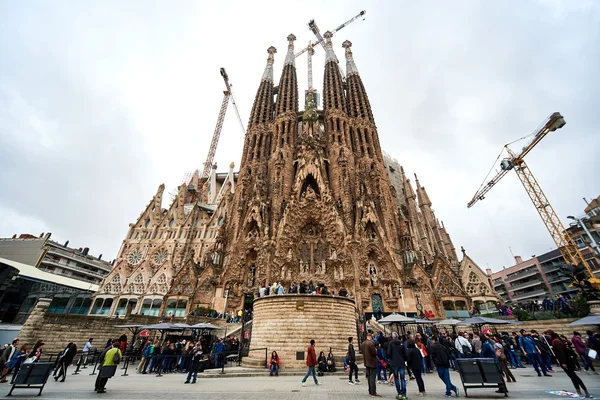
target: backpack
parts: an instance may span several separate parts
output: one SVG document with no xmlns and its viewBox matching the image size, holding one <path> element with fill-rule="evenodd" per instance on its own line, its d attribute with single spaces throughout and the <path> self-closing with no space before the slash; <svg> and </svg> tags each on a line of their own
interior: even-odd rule
<svg viewBox="0 0 600 400">
<path fill-rule="evenodd" d="M 505 359 L 505 355 L 504 354 L 503 349 L 496 347 L 495 352 L 495 354 L 496 358 L 500 360 Z"/>
<path fill-rule="evenodd" d="M 143 356 L 146 358 L 149 358 L 151 356 L 152 350 L 153 345 L 147 345 L 143 352 Z"/>
<path fill-rule="evenodd" d="M 114 354 L 112 359 L 113 363 L 118 364 L 120 363 L 121 359 L 121 357 L 119 353 L 119 350 L 117 350 Z"/>
</svg>

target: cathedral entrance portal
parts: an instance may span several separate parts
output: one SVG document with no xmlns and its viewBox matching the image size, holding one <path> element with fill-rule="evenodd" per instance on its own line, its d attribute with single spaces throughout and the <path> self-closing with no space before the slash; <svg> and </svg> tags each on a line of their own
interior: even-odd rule
<svg viewBox="0 0 600 400">
<path fill-rule="evenodd" d="M 379 313 L 384 311 L 383 308 L 383 304 L 382 299 L 380 294 L 373 294 L 371 300 L 373 313 L 377 315 Z"/>
</svg>

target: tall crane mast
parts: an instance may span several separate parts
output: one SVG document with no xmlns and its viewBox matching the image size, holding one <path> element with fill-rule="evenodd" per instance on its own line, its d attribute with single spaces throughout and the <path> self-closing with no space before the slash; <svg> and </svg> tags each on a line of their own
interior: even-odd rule
<svg viewBox="0 0 600 400">
<path fill-rule="evenodd" d="M 220 136 L 229 101 L 231 99 L 240 125 L 245 136 L 245 130 L 239 112 L 237 105 L 235 102 L 231 85 L 229 81 L 229 77 L 224 68 L 220 68 L 220 72 L 226 86 L 220 110 L 218 117 L 216 126 L 214 131 L 206 160 L 204 163 L 203 171 L 199 178 L 206 179 L 209 177 Z"/>
<path fill-rule="evenodd" d="M 562 128 L 566 123 L 561 113 L 555 112 L 548 117 L 533 134 L 533 138 L 522 148 L 521 152 L 517 154 L 509 148 L 507 143 L 504 147 L 510 156 L 500 162 L 501 171 L 488 182 L 483 184 L 467 205 L 468 209 L 478 201 L 484 199 L 486 194 L 511 170 L 515 170 L 529 197 L 545 225 L 566 263 L 575 266 L 582 266 L 586 268 L 590 276 L 589 282 L 597 285 L 600 281 L 594 277 L 591 269 L 587 264 L 573 239 L 564 227 L 541 187 L 524 161 L 524 157 L 545 137 L 550 133 Z"/>
<path fill-rule="evenodd" d="M 316 42 L 309 43 L 307 47 L 303 49 L 299 52 L 295 54 L 295 58 L 296 58 L 308 51 L 308 74 L 309 90 L 312 89 L 312 56 L 314 53 L 314 47 L 317 47 L 320 43 L 323 48 L 325 48 L 323 35 L 322 36 L 318 27 L 313 19 L 309 21 L 308 26 L 311 31 L 317 38 Z M 364 20 L 364 15 L 366 14 L 366 10 L 362 10 L 362 11 L 347 21 L 341 24 L 337 27 L 330 31 L 334 34 L 356 20 L 362 17 Z M 338 60 L 338 66 L 342 75 L 342 78 L 345 83 L 345 75 L 341 68 Z"/>
</svg>

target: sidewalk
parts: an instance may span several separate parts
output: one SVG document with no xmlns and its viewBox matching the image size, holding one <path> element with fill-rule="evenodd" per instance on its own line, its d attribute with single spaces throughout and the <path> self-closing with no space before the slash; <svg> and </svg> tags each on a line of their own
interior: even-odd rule
<svg viewBox="0 0 600 400">
<path fill-rule="evenodd" d="M 198 379 L 197 384 L 184 384 L 186 374 L 173 373 L 158 377 L 151 375 L 131 374 L 125 377 L 121 376 L 123 370 L 119 369 L 117 375 L 108 381 L 106 394 L 98 394 L 93 391 L 95 376 L 90 376 L 91 370 L 87 369 L 75 377 L 69 373 L 65 383 L 55 382 L 51 377 L 42 395 L 43 398 L 77 400 L 102 398 L 107 399 L 162 399 L 185 398 L 213 400 L 245 399 L 252 400 L 276 400 L 326 399 L 350 400 L 370 398 L 364 374 L 364 368 L 360 368 L 360 377 L 363 384 L 352 386 L 347 384 L 347 376 L 337 375 L 317 377 L 322 385 L 316 386 L 310 377 L 305 387 L 300 386 L 303 373 L 298 372 L 292 376 L 268 377 L 268 371 L 253 371 L 256 376 L 242 377 L 230 377 L 226 375 L 219 379 Z M 566 399 L 570 397 L 547 394 L 545 390 L 563 390 L 574 391 L 572 384 L 563 372 L 556 372 L 552 378 L 538 378 L 532 368 L 512 370 L 518 382 L 508 384 L 510 399 Z M 424 399 L 443 399 L 444 387 L 436 373 L 424 376 L 427 395 Z M 600 375 L 579 374 L 594 396 L 600 399 Z M 469 398 L 478 399 L 504 399 L 503 395 L 495 393 L 493 389 L 469 389 Z M 383 384 L 377 384 L 378 393 L 384 398 L 392 399 L 396 396 L 395 387 Z M 12 398 L 36 398 L 37 390 L 15 389 Z M 460 396 L 465 398 L 458 373 L 451 371 L 451 379 L 460 390 Z M 414 398 L 416 393 L 416 381 L 408 381 L 407 386 L 408 398 Z M 0 384 L 0 396 L 6 395 L 10 388 L 7 384 Z M 238 372 L 249 373 L 241 368 Z M 233 368 L 225 370 L 233 372 Z"/>
</svg>

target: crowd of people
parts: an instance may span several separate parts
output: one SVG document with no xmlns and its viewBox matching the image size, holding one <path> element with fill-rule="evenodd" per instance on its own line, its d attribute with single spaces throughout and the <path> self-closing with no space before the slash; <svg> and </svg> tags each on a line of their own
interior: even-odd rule
<svg viewBox="0 0 600 400">
<path fill-rule="evenodd" d="M 518 311 L 525 311 L 529 313 L 542 312 L 560 312 L 566 316 L 571 317 L 575 311 L 575 306 L 572 300 L 567 298 L 560 294 L 553 299 L 549 295 L 543 300 L 538 299 L 527 302 L 519 302 L 514 304 L 510 304 L 498 302 L 496 304 L 496 309 L 500 316 L 512 316 Z M 474 307 L 471 313 L 473 314 L 479 314 L 483 311 Z"/>
<path fill-rule="evenodd" d="M 307 282 L 304 280 L 298 284 L 294 280 L 287 289 L 279 282 L 269 283 L 261 285 L 258 291 L 258 297 L 263 297 L 272 295 L 293 294 L 308 294 L 331 295 L 335 295 L 335 292 L 330 290 L 324 283 L 318 283 L 316 284 L 311 281 Z M 345 288 L 341 288 L 338 294 L 340 296 L 345 297 L 349 294 Z"/>
<path fill-rule="evenodd" d="M 535 330 L 528 331 L 522 328 L 519 332 L 504 332 L 492 334 L 490 331 L 477 334 L 466 332 L 449 333 L 447 329 L 433 331 L 428 327 L 425 331 L 400 335 L 394 331 L 388 338 L 380 330 L 376 335 L 369 329 L 365 340 L 361 345 L 369 394 L 373 397 L 378 397 L 376 383 L 394 385 L 399 399 L 405 399 L 407 394 L 406 380 L 415 380 L 417 385 L 415 395 L 419 397 L 426 395 L 424 376 L 435 372 L 444 383 L 446 397 L 459 396 L 459 389 L 451 382 L 449 370 L 457 370 L 457 359 L 470 358 L 484 358 L 493 359 L 508 384 L 516 381 L 511 369 L 524 368 L 533 368 L 539 376 L 551 377 L 557 368 L 561 368 L 571 380 L 579 397 L 592 398 L 586 386 L 576 372 L 583 369 L 589 374 L 597 374 L 589 354 L 600 354 L 600 334 L 587 331 L 585 337 L 575 330 L 571 339 L 550 330 L 540 333 Z M 308 370 L 301 382 L 304 387 L 311 374 L 316 385 L 320 384 L 316 376 L 329 370 L 329 359 L 335 371 L 335 359 L 331 351 L 327 358 L 322 350 L 316 358 L 315 341 L 311 340 L 307 353 L 306 363 Z M 359 384 L 359 368 L 356 362 L 356 352 L 352 337 L 348 337 L 348 349 L 343 364 L 350 385 Z M 277 374 L 279 365 L 278 353 L 274 352 L 271 361 L 271 372 Z M 499 385 L 497 393 L 508 393 L 506 385 Z"/>
</svg>

